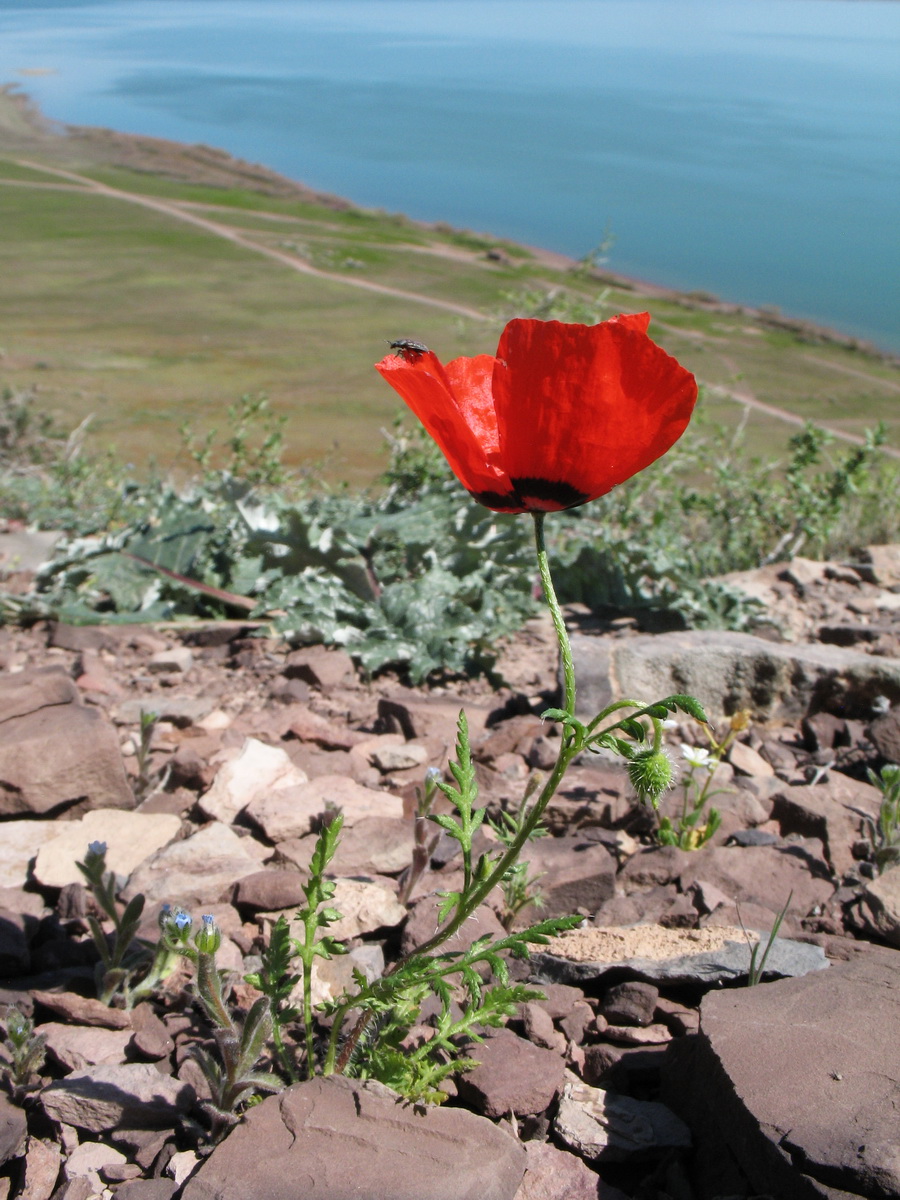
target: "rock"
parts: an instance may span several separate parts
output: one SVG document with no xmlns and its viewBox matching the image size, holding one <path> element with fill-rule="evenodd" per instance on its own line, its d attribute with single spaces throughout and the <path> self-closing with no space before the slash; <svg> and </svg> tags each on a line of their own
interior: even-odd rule
<svg viewBox="0 0 900 1200">
<path fill-rule="evenodd" d="M 749 745 L 738 741 L 733 744 L 729 753 L 729 761 L 738 774 L 756 777 L 774 777 L 775 771 L 771 764 Z"/>
<path fill-rule="evenodd" d="M 95 1133 L 123 1127 L 163 1129 L 173 1126 L 192 1106 L 195 1098 L 193 1088 L 172 1077 L 161 1075 L 151 1063 L 99 1066 L 75 1072 L 64 1079 L 51 1082 L 40 1094 L 40 1101 L 49 1118 Z"/>
<path fill-rule="evenodd" d="M 530 907 L 523 910 L 522 925 L 548 917 L 568 915 L 577 912 L 593 913 L 615 893 L 616 861 L 602 844 L 576 836 L 542 838 L 532 842 L 523 850 L 522 858 L 529 863 L 529 874 L 541 876 L 536 885 L 544 901 L 539 910 Z"/>
<path fill-rule="evenodd" d="M 789 931 L 792 923 L 829 901 L 834 889 L 825 861 L 798 845 L 783 846 L 720 846 L 708 847 L 692 853 L 680 877 L 681 888 L 684 892 L 694 881 L 701 880 L 716 887 L 732 901 L 755 904 L 770 909 L 774 916 L 792 894 L 785 932 Z"/>
<path fill-rule="evenodd" d="M 193 667 L 194 659 L 192 651 L 187 646 L 178 646 L 152 654 L 147 663 L 147 670 L 152 674 L 163 674 L 186 673 Z"/>
<path fill-rule="evenodd" d="M 328 926 L 328 935 L 343 941 L 381 929 L 396 926 L 407 917 L 407 909 L 398 902 L 394 891 L 382 885 L 369 880 L 336 878 L 334 895 L 329 902 L 329 907 L 336 909 L 341 915 L 339 920 Z M 302 938 L 304 933 L 302 924 L 288 912 L 292 936 Z"/>
<path fill-rule="evenodd" d="M 266 850 L 251 838 L 240 838 L 230 827 L 219 822 L 211 822 L 186 839 L 168 845 L 143 862 L 132 874 L 121 896 L 126 901 L 138 893 L 144 894 L 148 905 L 165 902 L 191 909 L 214 903 L 231 890 L 237 880 L 258 870 Z"/>
<path fill-rule="evenodd" d="M 84 877 L 75 864 L 83 860 L 89 845 L 96 841 L 104 841 L 107 847 L 106 864 L 117 876 L 128 876 L 146 859 L 177 837 L 181 829 L 180 817 L 168 814 L 150 814 L 96 809 L 85 814 L 80 820 L 56 826 L 56 836 L 45 841 L 39 848 L 34 867 L 34 877 L 42 886 L 60 888 L 73 883 L 84 883 Z"/>
<path fill-rule="evenodd" d="M 179 1185 L 183 1184 L 195 1171 L 201 1160 L 197 1153 L 192 1150 L 188 1150 L 174 1153 L 165 1167 L 166 1175 L 171 1178 Z"/>
<path fill-rule="evenodd" d="M 622 1059 L 624 1051 L 613 1045 L 606 1042 L 600 1042 L 587 1045 L 584 1050 L 585 1057 L 582 1072 L 583 1081 L 593 1086 L 599 1086 L 608 1080 L 615 1068 Z"/>
<path fill-rule="evenodd" d="M 268 912 L 300 906 L 305 900 L 303 886 L 309 876 L 294 870 L 267 869 L 247 875 L 237 883 L 234 893 L 234 904 L 239 907 L 248 909 L 252 912 Z"/>
<path fill-rule="evenodd" d="M 127 1182 L 115 1190 L 115 1200 L 172 1200 L 179 1186 L 173 1179 L 143 1179 Z"/>
<path fill-rule="evenodd" d="M 900 585 L 900 544 L 867 546 L 856 553 L 856 568 L 863 579 L 884 588 L 889 588 Z"/>
<path fill-rule="evenodd" d="M 311 710 L 306 704 L 293 704 L 285 715 L 289 721 L 286 732 L 303 742 L 317 745 L 326 750 L 349 750 L 355 745 L 366 739 L 368 735 L 348 728 L 345 724 L 330 720 Z"/>
<path fill-rule="evenodd" d="M 395 771 L 407 770 L 418 767 L 423 767 L 429 760 L 429 755 L 425 746 L 415 743 L 409 743 L 401 746 L 384 746 L 373 751 L 369 757 L 374 766 L 383 773 L 388 774 Z"/>
<path fill-rule="evenodd" d="M 86 1178 L 92 1185 L 97 1195 L 102 1189 L 101 1170 L 107 1167 L 126 1165 L 127 1159 L 120 1151 L 101 1142 L 83 1141 L 67 1157 L 64 1168 L 66 1179 Z"/>
<path fill-rule="evenodd" d="M 618 1044 L 633 1046 L 651 1046 L 664 1044 L 672 1040 L 671 1033 L 666 1025 L 652 1023 L 644 1027 L 620 1025 L 611 1025 L 606 1029 L 604 1036 Z"/>
<path fill-rule="evenodd" d="M 590 1006 L 583 1002 L 575 1005 L 572 1011 L 559 1021 L 560 1029 L 568 1041 L 579 1045 L 583 1041 L 585 1033 L 594 1020 L 594 1013 Z"/>
<path fill-rule="evenodd" d="M 524 1143 L 527 1156 L 527 1166 L 525 1176 L 514 1200 L 628 1200 L 625 1194 L 617 1188 L 604 1182 L 578 1157 L 558 1148 L 549 1142 L 531 1141 Z"/>
<path fill-rule="evenodd" d="M 401 953 L 406 955 L 430 940 L 438 930 L 437 918 L 440 902 L 439 896 L 429 895 L 416 902 L 412 907 L 402 934 Z M 468 949 L 474 941 L 488 934 L 496 940 L 507 935 L 494 910 L 486 905 L 481 905 L 448 942 L 441 946 L 441 952 L 450 951 L 458 952 Z"/>
<path fill-rule="evenodd" d="M 342 914 L 340 919 L 328 927 L 328 934 L 341 940 L 348 940 L 379 929 L 396 926 L 407 917 L 407 910 L 398 900 L 392 890 L 377 883 L 355 879 L 340 878 L 335 881 L 335 892 L 330 904 Z"/>
<path fill-rule="evenodd" d="M 24 1110 L 10 1101 L 6 1096 L 0 1093 L 0 1165 L 21 1155 L 25 1146 L 27 1134 L 27 1125 Z"/>
<path fill-rule="evenodd" d="M 477 1060 L 480 1065 L 458 1077 L 459 1096 L 486 1116 L 497 1119 L 512 1113 L 519 1117 L 543 1112 L 552 1102 L 563 1086 L 564 1064 L 559 1052 L 537 1046 L 507 1030 L 501 1030 L 480 1044 L 472 1043 L 465 1047 L 465 1054 Z"/>
<path fill-rule="evenodd" d="M 79 1177 L 65 1182 L 53 1193 L 52 1200 L 93 1200 L 98 1196 L 105 1200 L 105 1193 L 109 1190 L 103 1188 L 101 1183 L 99 1191 L 95 1189 L 92 1181 L 85 1177 Z"/>
<path fill-rule="evenodd" d="M 851 961 L 833 965 L 829 971 L 754 988 L 709 993 L 701 1005 L 701 1030 L 692 1054 L 681 1057 L 665 1081 L 669 1102 L 686 1105 L 684 1114 L 711 1155 L 732 1154 L 750 1181 L 749 1192 L 789 1197 L 897 1196 L 900 1192 L 900 1160 L 897 1155 L 893 1100 L 900 1085 L 900 1048 L 893 1037 L 872 1036 L 874 1031 L 895 1029 L 900 1015 L 900 963 L 896 952 L 870 947 Z"/>
<path fill-rule="evenodd" d="M 592 1087 L 580 1081 L 566 1083 L 553 1125 L 554 1131 L 563 1142 L 589 1161 L 627 1161 L 658 1157 L 672 1148 L 688 1148 L 691 1144 L 690 1131 L 685 1123 L 663 1104 L 653 1101 L 645 1101 Z"/>
<path fill-rule="evenodd" d="M 131 1021 L 128 1013 L 120 1009 L 115 1009 L 94 998 L 82 996 L 74 992 L 52 992 L 35 989 L 32 994 L 35 1003 L 72 1023 L 88 1026 L 117 1030 L 131 1029 Z"/>
<path fill-rule="evenodd" d="M 396 689 L 390 696 L 379 698 L 378 717 L 389 731 L 401 733 L 406 741 L 434 737 L 439 739 L 449 748 L 455 745 L 457 734 L 457 725 L 462 705 L 458 699 L 448 699 L 438 696 L 425 696 L 412 690 Z M 486 708 L 466 703 L 465 711 L 469 729 L 470 740 L 474 740 L 485 730 L 490 711 Z"/>
<path fill-rule="evenodd" d="M 52 668 L 0 676 L 0 816 L 16 816 L 26 813 L 43 815 L 80 801 L 87 808 L 134 808 L 134 799 L 127 780 L 115 730 L 97 709 L 83 707 L 76 687 L 64 672 Z"/>
<path fill-rule="evenodd" d="M 887 713 L 876 718 L 870 725 L 867 732 L 870 739 L 881 756 L 889 762 L 895 764 L 900 764 L 900 707 L 895 707 Z"/>
<path fill-rule="evenodd" d="M 799 717 L 811 710 L 828 709 L 849 716 L 870 717 L 876 697 L 885 696 L 893 702 L 900 700 L 900 663 L 835 646 L 775 643 L 748 634 L 708 630 L 697 630 L 603 641 L 584 635 L 574 635 L 572 642 L 581 708 L 593 713 L 625 695 L 653 701 L 671 694 L 688 693 L 697 698 L 712 718 L 747 708 L 756 720 Z"/>
<path fill-rule="evenodd" d="M 651 983 L 710 985 L 747 976 L 751 952 L 741 929 L 707 928 L 696 930 L 669 929 L 656 925 L 606 929 L 591 927 L 574 930 L 552 940 L 547 951 L 537 951 L 532 954 L 532 980 L 537 984 L 562 982 L 594 985 L 611 974 L 620 978 L 624 975 Z M 766 961 L 765 977 L 793 976 L 820 970 L 828 965 L 824 952 L 819 946 L 776 937 Z"/>
<path fill-rule="evenodd" d="M 834 773 L 827 782 L 806 786 L 782 785 L 774 796 L 772 817 L 779 822 L 783 836 L 795 833 L 822 840 L 826 857 L 836 875 L 842 876 L 856 865 L 851 850 L 853 843 L 858 839 L 864 814 L 877 821 L 881 797 L 878 789 L 868 784 Z"/>
<path fill-rule="evenodd" d="M 376 943 L 362 945 L 352 948 L 346 955 L 336 955 L 329 959 L 317 958 L 313 965 L 311 986 L 312 992 L 312 1002 L 314 1006 L 332 1000 L 346 991 L 355 992 L 358 986 L 355 980 L 354 972 L 361 972 L 368 983 L 383 975 L 385 963 L 382 947 Z M 303 983 L 302 978 L 294 988 L 289 998 L 290 1002 L 299 1006 L 303 1005 Z"/>
<path fill-rule="evenodd" d="M 181 1200 L 246 1200 L 250 1194 L 261 1200 L 358 1200 L 362 1180 L 366 1195 L 393 1200 L 513 1200 L 525 1170 L 525 1150 L 510 1134 L 480 1117 L 460 1109 L 406 1105 L 383 1086 L 336 1076 L 298 1084 L 250 1109 L 239 1126 L 211 1154 L 184 1187 Z"/>
<path fill-rule="evenodd" d="M 37 1027 L 36 1032 L 46 1036 L 48 1051 L 59 1064 L 68 1071 L 80 1070 L 102 1064 L 120 1064 L 125 1056 L 125 1050 L 132 1037 L 130 1030 L 119 1030 L 105 1029 L 94 1026 L 82 1026 L 49 1022 Z"/>
<path fill-rule="evenodd" d="M 345 775 L 322 775 L 302 785 L 261 795 L 247 806 L 246 814 L 263 832 L 270 841 L 277 842 L 309 834 L 318 818 L 331 808 L 343 812 L 345 828 L 366 817 L 375 816 L 403 817 L 403 803 L 401 798 L 360 785 Z"/>
<path fill-rule="evenodd" d="M 560 1055 L 564 1054 L 566 1049 L 566 1036 L 555 1028 L 552 1019 L 546 1009 L 537 1002 L 525 1002 L 520 1007 L 520 1015 L 525 1035 L 534 1045 L 551 1050 Z"/>
<path fill-rule="evenodd" d="M 142 1059 L 157 1062 L 168 1057 L 174 1049 L 174 1043 L 168 1032 L 166 1025 L 157 1015 L 149 1003 L 144 1002 L 137 1005 L 132 1009 L 130 1014 L 133 1033 L 129 1047 L 132 1057 L 138 1057 Z"/>
<path fill-rule="evenodd" d="M 602 999 L 598 1010 L 611 1025 L 628 1026 L 647 1026 L 651 1024 L 659 996 L 659 990 L 653 985 L 636 981 L 627 981 L 607 989 Z"/>
<path fill-rule="evenodd" d="M 203 721 L 212 714 L 215 708 L 215 700 L 210 697 L 176 695 L 160 692 L 145 697 L 139 700 L 128 700 L 121 703 L 115 710 L 115 718 L 118 724 L 130 724 L 139 725 L 142 713 L 153 713 L 161 721 L 166 721 L 179 728 L 188 728 L 195 725 L 203 728 Z"/>
<path fill-rule="evenodd" d="M 892 945 L 900 947 L 900 866 L 892 866 L 865 885 L 860 898 L 859 913 L 865 926 L 873 935 L 886 941 Z"/>
<path fill-rule="evenodd" d="M 307 775 L 294 764 L 289 755 L 282 749 L 268 745 L 254 738 L 247 738 L 236 756 L 221 766 L 210 789 L 200 799 L 199 808 L 207 818 L 230 823 L 254 801 L 307 782 Z"/>
<path fill-rule="evenodd" d="M 160 1178 L 156 1179 L 145 1178 L 130 1180 L 117 1187 L 114 1194 L 117 1200 L 172 1200 L 178 1190 L 179 1185 L 174 1180 Z"/>
<path fill-rule="evenodd" d="M 55 547 L 64 535 L 58 531 L 53 531 L 22 529 L 4 529 L 0 534 L 0 578 L 4 578 L 10 574 L 20 572 L 37 572 L 42 566 L 53 558 Z"/>
<path fill-rule="evenodd" d="M 18 976 L 27 974 L 31 967 L 29 925 L 33 926 L 37 923 L 19 913 L 0 907 L 0 980 L 5 976 Z"/>
<path fill-rule="evenodd" d="M 23 820 L 7 820 L 2 822 L 2 844 L 0 844 L 0 878 L 4 879 L 4 887 L 21 887 L 28 883 L 31 863 L 43 843 L 58 835 L 59 827 L 57 822 L 50 820 L 22 819 Z"/>
<path fill-rule="evenodd" d="M 283 673 L 287 679 L 299 679 L 323 691 L 327 691 L 356 682 L 355 668 L 352 659 L 345 651 L 318 646 L 312 646 L 291 652 L 288 656 Z"/>
<path fill-rule="evenodd" d="M 32 1136 L 28 1138 L 25 1157 L 24 1184 L 16 1200 L 49 1200 L 54 1191 L 59 1174 L 62 1156 L 60 1146 L 56 1143 L 48 1142 Z"/>
<path fill-rule="evenodd" d="M 414 822 L 394 816 L 390 817 L 372 816 L 362 818 L 351 826 L 343 829 L 334 862 L 334 869 L 345 875 L 375 874 L 396 875 L 410 865 L 414 847 Z"/>
</svg>

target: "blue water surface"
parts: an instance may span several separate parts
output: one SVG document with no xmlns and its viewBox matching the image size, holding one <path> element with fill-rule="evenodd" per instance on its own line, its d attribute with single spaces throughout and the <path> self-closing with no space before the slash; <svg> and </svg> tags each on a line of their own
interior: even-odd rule
<svg viewBox="0 0 900 1200">
<path fill-rule="evenodd" d="M 900 351 L 900 4 L 889 0 L 92 0 L 0 0 L 0 82 L 18 82 L 56 119 L 215 145 L 358 203 L 481 230 L 580 256 L 614 233 L 610 269 L 673 287 L 708 291 L 738 302 L 773 305 Z"/>
</svg>

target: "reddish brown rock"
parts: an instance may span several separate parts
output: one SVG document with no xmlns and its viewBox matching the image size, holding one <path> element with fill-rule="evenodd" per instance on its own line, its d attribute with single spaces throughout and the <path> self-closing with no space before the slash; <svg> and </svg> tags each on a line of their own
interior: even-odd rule
<svg viewBox="0 0 900 1200">
<path fill-rule="evenodd" d="M 525 1145 L 527 1160 L 526 1174 L 514 1200 L 628 1200 L 625 1193 L 611 1184 L 606 1183 L 577 1156 L 561 1149 L 548 1142 L 529 1141 Z"/>
<path fill-rule="evenodd" d="M 41 815 L 79 802 L 86 808 L 134 808 L 134 799 L 127 780 L 116 732 L 98 709 L 85 707 L 72 681 L 62 672 L 52 668 L 0 677 L 0 816 Z"/>
<path fill-rule="evenodd" d="M 839 877 L 854 868 L 855 862 L 851 847 L 860 835 L 864 814 L 877 821 L 881 798 L 879 790 L 869 784 L 834 773 L 826 782 L 804 787 L 783 785 L 775 794 L 772 816 L 779 823 L 783 837 L 795 833 L 822 840 L 826 858 Z"/>
<path fill-rule="evenodd" d="M 184 1187 L 181 1200 L 248 1200 L 248 1196 L 273 1200 L 357 1200 L 364 1179 L 364 1195 L 393 1200 L 462 1200 L 468 1196 L 484 1200 L 514 1200 L 525 1170 L 525 1150 L 508 1132 L 463 1109 L 407 1105 L 382 1086 L 335 1076 L 299 1084 L 249 1110 L 241 1124 L 218 1146 Z"/>
<path fill-rule="evenodd" d="M 850 962 L 834 965 L 827 971 L 756 987 L 708 994 L 701 1007 L 701 1032 L 694 1057 L 680 1059 L 681 1069 L 667 1080 L 667 1096 L 671 1104 L 692 1105 L 685 1113 L 711 1154 L 733 1154 L 749 1179 L 751 1192 L 789 1197 L 886 1196 L 900 1195 L 900 1179 L 892 1098 L 900 1085 L 900 1050 L 894 1037 L 873 1036 L 873 1031 L 895 1029 L 900 1013 L 900 961 L 896 952 L 871 948 Z"/>
<path fill-rule="evenodd" d="M 458 1083 L 459 1095 L 486 1116 L 496 1119 L 511 1113 L 522 1116 L 544 1112 L 562 1088 L 564 1076 L 564 1061 L 559 1053 L 535 1045 L 504 1029 L 479 1044 L 468 1045 L 465 1052 L 479 1062 L 479 1066 L 461 1076 Z"/>
</svg>

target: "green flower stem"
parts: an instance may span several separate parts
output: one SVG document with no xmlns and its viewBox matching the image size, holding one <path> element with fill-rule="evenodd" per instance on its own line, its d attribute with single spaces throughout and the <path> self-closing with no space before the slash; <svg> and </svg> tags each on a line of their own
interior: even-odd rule
<svg viewBox="0 0 900 1200">
<path fill-rule="evenodd" d="M 501 881 L 506 873 L 516 862 L 540 821 L 545 809 L 556 792 L 571 762 L 583 748 L 580 739 L 564 730 L 557 760 L 537 799 L 528 812 L 516 837 L 485 879 L 464 894 L 452 919 L 428 941 L 413 952 L 416 957 L 430 953 L 451 939 Z M 574 667 L 570 642 L 552 581 L 544 540 L 544 513 L 534 513 L 537 556 L 544 591 L 557 635 L 564 676 L 564 709 L 573 717 L 576 695 Z M 348 1037 L 339 1057 L 335 1060 L 337 1040 L 345 1011 L 340 1009 L 335 1015 L 330 1043 L 324 1069 L 326 1073 L 342 1073 L 371 1014 L 363 1014 Z M 384 978 L 401 970 L 409 960 L 410 955 L 397 962 Z"/>
<path fill-rule="evenodd" d="M 555 591 L 549 566 L 544 537 L 544 526 L 545 514 L 541 512 L 533 512 L 533 518 L 538 564 L 544 593 L 556 632 L 564 674 L 564 708 L 571 716 L 575 716 L 576 688 L 574 665 L 571 647 L 563 616 Z"/>
</svg>

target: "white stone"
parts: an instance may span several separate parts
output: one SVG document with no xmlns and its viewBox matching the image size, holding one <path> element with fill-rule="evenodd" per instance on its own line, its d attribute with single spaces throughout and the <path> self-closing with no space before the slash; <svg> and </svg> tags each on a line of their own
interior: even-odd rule
<svg viewBox="0 0 900 1200">
<path fill-rule="evenodd" d="M 29 865 L 43 844 L 57 835 L 59 831 L 59 825 L 56 821 L 33 820 L 15 820 L 2 822 L 2 841 L 0 841 L 0 876 L 5 887 L 23 887 L 29 876 Z"/>
<path fill-rule="evenodd" d="M 75 863 L 83 860 L 90 843 L 98 841 L 107 843 L 106 862 L 109 869 L 121 876 L 128 876 L 145 860 L 178 835 L 181 827 L 180 818 L 173 814 L 151 814 L 109 809 L 90 810 L 79 821 L 56 823 L 56 837 L 42 844 L 38 851 L 33 876 L 45 887 L 60 887 L 85 880 Z"/>
<path fill-rule="evenodd" d="M 143 863 L 131 876 L 123 894 L 125 901 L 141 891 L 148 903 L 163 902 L 182 905 L 189 909 L 205 904 L 215 903 L 224 892 L 239 879 L 260 869 L 261 860 L 271 852 L 250 837 L 240 837 L 227 824 L 212 822 L 190 837 L 165 847 Z"/>
<path fill-rule="evenodd" d="M 67 1180 L 84 1177 L 90 1181 L 95 1193 L 99 1194 L 104 1186 L 98 1172 L 105 1167 L 125 1165 L 128 1161 L 127 1157 L 116 1149 L 100 1142 L 85 1141 L 80 1143 L 68 1157 L 64 1166 L 64 1173 Z"/>
<path fill-rule="evenodd" d="M 305 772 L 295 764 L 284 750 L 270 746 L 256 739 L 247 738 L 238 755 L 219 769 L 212 785 L 199 802 L 200 810 L 210 819 L 231 823 L 250 804 L 256 799 L 287 788 L 305 784 L 308 778 Z"/>
<path fill-rule="evenodd" d="M 373 816 L 403 817 L 403 803 L 401 798 L 362 785 L 345 775 L 324 775 L 316 778 L 301 786 L 260 796 L 247 807 L 247 814 L 273 842 L 304 836 L 311 831 L 315 819 L 330 809 L 336 809 L 343 814 L 345 827 L 349 827 L 366 817 Z"/>
</svg>

